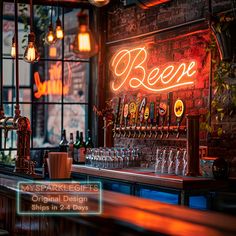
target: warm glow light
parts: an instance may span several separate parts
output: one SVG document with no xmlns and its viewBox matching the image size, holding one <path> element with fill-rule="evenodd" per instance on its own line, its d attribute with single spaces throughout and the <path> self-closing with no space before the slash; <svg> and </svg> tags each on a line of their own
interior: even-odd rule
<svg viewBox="0 0 236 236">
<path fill-rule="evenodd" d="M 144 46 L 139 48 L 135 48 L 130 50 L 124 49 L 115 54 L 112 59 L 110 64 L 110 68 L 114 76 L 114 80 L 111 85 L 113 91 L 119 91 L 125 87 L 129 87 L 132 89 L 144 89 L 148 91 L 156 92 L 160 92 L 168 90 L 173 90 L 178 87 L 189 86 L 195 84 L 192 77 L 196 74 L 197 70 L 196 61 L 184 62 L 174 62 L 159 66 L 154 68 L 150 70 L 147 69 L 147 57 L 148 53 Z"/>
<path fill-rule="evenodd" d="M 88 33 L 86 32 L 84 33 L 79 33 L 78 36 L 78 47 L 80 51 L 85 52 L 90 52 L 91 50 L 91 46 L 90 37 Z"/>
<path fill-rule="evenodd" d="M 62 67 L 60 63 L 52 64 L 49 70 L 49 80 L 45 81 L 42 82 L 40 78 L 38 71 L 34 73 L 34 77 L 35 83 L 37 90 L 34 94 L 35 98 L 39 99 L 41 96 L 50 95 L 61 95 L 63 90 L 64 95 L 68 94 L 70 86 L 71 86 L 72 72 L 69 63 L 67 63 L 68 72 L 68 76 L 64 81 L 64 87 L 61 79 Z"/>
<path fill-rule="evenodd" d="M 78 15 L 78 21 L 79 23 L 78 32 L 76 36 L 72 45 L 72 49 L 74 53 L 76 53 L 78 57 L 85 59 L 87 59 L 95 55 L 98 51 L 98 46 L 88 26 L 88 18 L 87 14 L 81 13 L 79 14 Z"/>
<path fill-rule="evenodd" d="M 57 48 L 54 46 L 50 46 L 49 49 L 49 55 L 50 57 L 54 57 L 54 59 L 57 55 Z"/>
<path fill-rule="evenodd" d="M 11 57 L 14 58 L 16 57 L 16 47 L 15 43 L 13 43 L 11 49 Z"/>
<path fill-rule="evenodd" d="M 61 23 L 60 19 L 58 16 L 56 23 L 56 38 L 59 39 L 63 39 L 64 35 L 64 34 Z"/>
<path fill-rule="evenodd" d="M 46 36 L 46 42 L 50 45 L 55 43 L 56 41 L 56 37 L 53 31 L 53 27 L 51 23 L 48 28 L 48 32 Z"/>
<path fill-rule="evenodd" d="M 34 61 L 36 58 L 36 53 L 35 48 L 33 44 L 34 43 L 30 43 L 28 46 L 28 50 L 26 52 L 26 57 L 28 61 Z"/>
<path fill-rule="evenodd" d="M 111 0 L 89 0 L 89 2 L 93 5 L 98 6 L 96 7 L 101 7 L 108 4 L 110 1 Z"/>
<path fill-rule="evenodd" d="M 33 63 L 38 62 L 39 58 L 39 55 L 36 47 L 34 42 L 35 38 L 34 33 L 31 32 L 28 37 L 28 45 L 25 51 L 24 55 L 24 59 L 26 62 Z"/>
<path fill-rule="evenodd" d="M 53 32 L 50 32 L 47 36 L 47 41 L 51 43 L 55 42 L 54 41 L 54 37 Z"/>
<path fill-rule="evenodd" d="M 59 39 L 63 39 L 64 35 L 64 33 L 61 27 L 62 26 L 57 26 L 56 29 L 56 37 Z"/>
</svg>

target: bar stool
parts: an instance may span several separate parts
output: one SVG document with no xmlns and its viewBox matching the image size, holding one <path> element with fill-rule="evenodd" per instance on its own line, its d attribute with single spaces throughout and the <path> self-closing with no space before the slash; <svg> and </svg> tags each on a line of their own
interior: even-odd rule
<svg viewBox="0 0 236 236">
<path fill-rule="evenodd" d="M 0 236 L 5 236 L 9 235 L 9 232 L 5 230 L 1 229 L 0 230 Z"/>
</svg>

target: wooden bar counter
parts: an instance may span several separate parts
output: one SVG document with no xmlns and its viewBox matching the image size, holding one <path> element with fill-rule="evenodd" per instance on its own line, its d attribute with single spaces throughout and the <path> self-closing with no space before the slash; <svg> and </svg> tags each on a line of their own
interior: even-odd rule
<svg viewBox="0 0 236 236">
<path fill-rule="evenodd" d="M 149 200 L 146 200 L 135 197 L 107 191 L 103 191 L 102 206 L 103 210 L 101 215 L 93 216 L 83 215 L 73 216 L 39 216 L 35 215 L 19 216 L 16 212 L 16 185 L 18 181 L 27 180 L 19 177 L 4 175 L 0 175 L 0 206 L 1 211 L 0 218 L 0 223 L 1 227 L 9 231 L 11 235 L 60 235 L 64 236 L 69 235 L 157 235 L 205 235 L 210 236 L 236 235 L 236 218 L 229 216 L 216 213 L 192 210 L 184 207 L 170 205 Z M 25 207 L 29 203 L 25 198 Z"/>
</svg>

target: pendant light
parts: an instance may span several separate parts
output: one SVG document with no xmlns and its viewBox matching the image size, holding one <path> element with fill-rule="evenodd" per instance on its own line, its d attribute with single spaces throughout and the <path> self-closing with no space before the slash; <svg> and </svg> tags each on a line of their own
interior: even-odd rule
<svg viewBox="0 0 236 236">
<path fill-rule="evenodd" d="M 50 45 L 55 43 L 56 41 L 56 37 L 53 31 L 52 17 L 53 11 L 53 7 L 51 7 L 51 20 L 50 24 L 48 28 L 48 34 L 47 32 L 46 37 L 45 39 L 47 43 L 48 44 Z"/>
<path fill-rule="evenodd" d="M 58 16 L 56 22 L 56 38 L 62 40 L 64 37 L 64 31 L 63 30 L 61 21 L 59 17 L 59 6 L 57 6 L 58 10 Z"/>
<path fill-rule="evenodd" d="M 78 25 L 78 30 L 77 34 L 75 38 L 72 46 L 74 53 L 76 53 L 78 57 L 83 59 L 87 59 L 97 54 L 98 50 L 98 46 L 88 26 L 88 15 L 84 13 L 81 11 L 78 15 L 78 21 L 79 27 Z"/>
<path fill-rule="evenodd" d="M 39 58 L 39 56 L 38 51 L 35 44 L 35 35 L 33 31 L 33 0 L 30 0 L 30 32 L 28 36 L 28 44 L 25 51 L 23 59 L 27 62 L 29 63 L 33 63 L 38 62 Z"/>
<path fill-rule="evenodd" d="M 15 36 L 13 36 L 12 41 L 11 54 L 11 56 L 14 60 L 16 57 L 16 49 Z"/>
<path fill-rule="evenodd" d="M 93 5 L 97 7 L 101 7 L 106 5 L 111 1 L 109 0 L 89 0 L 89 2 Z"/>
</svg>

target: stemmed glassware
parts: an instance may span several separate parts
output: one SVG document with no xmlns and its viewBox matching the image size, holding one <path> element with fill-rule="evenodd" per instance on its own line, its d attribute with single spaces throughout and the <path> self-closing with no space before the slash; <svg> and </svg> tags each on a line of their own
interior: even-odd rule
<svg viewBox="0 0 236 236">
<path fill-rule="evenodd" d="M 135 148 L 91 148 L 87 150 L 86 155 L 86 165 L 92 166 L 93 167 L 109 169 L 116 168 L 123 168 L 136 167 L 140 166 L 140 160 L 139 149 Z"/>
<path fill-rule="evenodd" d="M 186 149 L 182 148 L 183 149 L 169 146 L 163 146 L 161 147 L 157 147 L 156 153 L 155 172 L 156 173 L 176 175 L 186 175 L 187 161 L 187 153 Z"/>
</svg>

